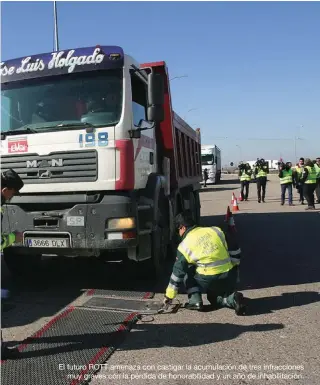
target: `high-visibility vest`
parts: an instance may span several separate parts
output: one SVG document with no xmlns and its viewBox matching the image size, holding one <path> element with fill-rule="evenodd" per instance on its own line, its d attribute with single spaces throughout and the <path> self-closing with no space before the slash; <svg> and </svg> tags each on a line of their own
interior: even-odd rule
<svg viewBox="0 0 320 385">
<path fill-rule="evenodd" d="M 319 179 L 320 177 L 320 167 L 316 164 L 314 165 L 317 175 L 317 179 Z"/>
<path fill-rule="evenodd" d="M 260 168 L 257 174 L 257 177 L 262 177 L 267 176 L 267 172 L 262 169 L 263 168 Z"/>
<path fill-rule="evenodd" d="M 293 172 L 292 174 L 292 169 L 288 170 L 290 171 L 284 170 L 282 171 L 283 175 L 282 179 L 281 177 L 280 180 L 280 184 L 285 184 L 292 183 L 293 181 L 292 176 Z"/>
<path fill-rule="evenodd" d="M 11 233 L 7 234 L 1 233 L 1 252 L 7 247 L 11 246 L 15 241 L 16 237 L 14 233 Z M 3 211 L 1 206 L 0 211 L 2 217 L 2 215 Z"/>
<path fill-rule="evenodd" d="M 220 274 L 227 272 L 233 268 L 233 266 L 228 252 L 228 248 L 224 234 L 220 228 L 216 227 L 197 227 L 189 232 L 185 238 L 178 247 L 178 251 L 185 257 L 189 264 L 196 265 L 196 272 L 201 275 L 205 275 L 209 276 Z"/>
<path fill-rule="evenodd" d="M 249 181 L 251 180 L 251 176 L 249 175 L 243 170 L 240 178 L 240 181 Z"/>
<path fill-rule="evenodd" d="M 306 182 L 305 180 L 305 184 L 313 184 L 317 183 L 317 173 L 315 167 L 306 166 L 306 168 L 308 171 L 308 176 Z"/>
</svg>

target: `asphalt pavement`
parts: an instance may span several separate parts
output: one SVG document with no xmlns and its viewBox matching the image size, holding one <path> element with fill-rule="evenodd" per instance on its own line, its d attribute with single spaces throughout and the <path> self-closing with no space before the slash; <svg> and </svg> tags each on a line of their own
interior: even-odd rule
<svg viewBox="0 0 320 385">
<path fill-rule="evenodd" d="M 280 205 L 280 187 L 276 176 L 269 176 L 266 203 L 257 203 L 255 183 L 250 186 L 249 202 L 239 202 L 239 211 L 234 214 L 242 250 L 240 290 L 247 299 L 248 311 L 246 316 L 239 317 L 230 309 L 202 312 L 182 310 L 175 314 L 165 314 L 143 319 L 136 324 L 123 343 L 91 381 L 91 385 L 158 384 L 186 385 L 215 383 L 224 385 L 253 384 L 261 385 L 270 384 L 290 384 L 318 385 L 320 381 L 320 330 L 319 326 L 320 308 L 320 258 L 319 246 L 320 210 L 308 212 L 299 204 L 296 192 L 293 207 Z M 2 321 L 4 340 L 20 341 L 35 332 L 63 307 L 77 300 L 83 289 L 102 287 L 116 276 L 117 265 L 106 272 L 93 263 L 70 260 L 54 262 L 50 267 L 50 277 L 18 287 L 6 274 L 3 266 L 2 278 L 12 290 L 15 308 L 3 314 Z M 219 225 L 223 219 L 234 191 L 239 197 L 239 184 L 235 176 L 224 176 L 219 185 L 203 188 L 201 192 L 201 212 L 203 225 Z M 168 265 L 166 276 L 158 284 L 155 298 L 161 301 L 171 271 Z M 138 282 L 135 290 L 141 290 L 146 283 Z M 182 303 L 186 300 L 185 294 L 177 296 Z M 122 277 L 122 286 L 127 284 L 126 277 Z"/>
</svg>

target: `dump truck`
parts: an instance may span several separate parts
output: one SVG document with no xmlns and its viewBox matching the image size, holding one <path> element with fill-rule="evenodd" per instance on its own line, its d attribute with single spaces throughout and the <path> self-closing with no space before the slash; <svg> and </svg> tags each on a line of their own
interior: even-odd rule
<svg viewBox="0 0 320 385">
<path fill-rule="evenodd" d="M 93 46 L 34 55 L 1 62 L 1 162 L 3 171 L 12 168 L 21 176 L 24 186 L 20 194 L 4 207 L 3 231 L 23 231 L 23 241 L 4 250 L 4 258 L 12 274 L 19 275 L 35 271 L 45 257 L 88 257 L 114 260 L 115 254 L 145 271 L 148 277 L 160 275 L 166 258 L 177 244 L 174 216 L 190 208 L 196 222 L 200 220 L 200 203 L 199 194 L 202 178 L 200 129 L 193 130 L 172 108 L 168 69 L 165 61 L 140 64 L 125 52 L 120 46 Z"/>
</svg>

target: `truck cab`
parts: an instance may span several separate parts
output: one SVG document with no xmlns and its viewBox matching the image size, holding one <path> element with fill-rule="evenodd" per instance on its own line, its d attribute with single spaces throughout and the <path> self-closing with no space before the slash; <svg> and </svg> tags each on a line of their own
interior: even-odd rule
<svg viewBox="0 0 320 385">
<path fill-rule="evenodd" d="M 6 208 L 8 215 L 4 216 L 3 231 L 15 230 L 24 232 L 24 242 L 6 250 L 6 261 L 11 270 L 24 269 L 22 265 L 46 255 L 97 257 L 104 256 L 110 251 L 124 251 L 128 259 L 137 262 L 148 260 L 153 261 L 153 267 L 159 267 L 159 257 L 154 257 L 155 251 L 166 252 L 155 238 L 157 234 L 167 247 L 173 237 L 172 220 L 173 213 L 171 200 L 173 192 L 175 169 L 175 144 L 172 140 L 171 149 L 166 149 L 166 141 L 174 136 L 173 115 L 165 63 L 142 66 L 117 46 L 96 46 L 42 54 L 15 59 L 1 63 L 1 102 L 2 106 L 1 127 L 1 160 L 3 169 L 13 168 L 22 178 L 25 184 L 20 196 L 14 198 Z M 188 183 L 196 187 L 195 182 L 189 178 Z"/>
</svg>

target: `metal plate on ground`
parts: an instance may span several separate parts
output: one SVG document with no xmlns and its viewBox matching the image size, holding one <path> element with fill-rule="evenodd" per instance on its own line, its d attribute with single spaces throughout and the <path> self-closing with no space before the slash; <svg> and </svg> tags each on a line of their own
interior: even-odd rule
<svg viewBox="0 0 320 385">
<path fill-rule="evenodd" d="M 83 385 L 88 383 L 101 366 L 121 343 L 124 337 L 137 320 L 137 315 L 133 313 L 121 312 L 110 312 L 91 309 L 72 308 L 65 311 L 53 319 L 31 338 L 20 345 L 21 357 L 15 360 L 8 360 L 1 363 L 1 385 Z M 103 380 L 108 382 L 107 378 Z"/>
<path fill-rule="evenodd" d="M 86 292 L 88 296 L 102 296 L 111 297 L 128 298 L 132 298 L 149 299 L 153 298 L 155 294 L 154 292 L 127 291 L 116 290 L 106 289 L 90 289 Z"/>
<path fill-rule="evenodd" d="M 162 303 L 158 301 L 146 301 L 127 299 L 104 298 L 102 297 L 93 297 L 86 302 L 81 306 L 85 307 L 96 308 L 101 308 L 111 310 L 115 310 L 132 312 L 136 312 L 140 314 L 152 314 L 156 313 L 162 307 Z"/>
</svg>

